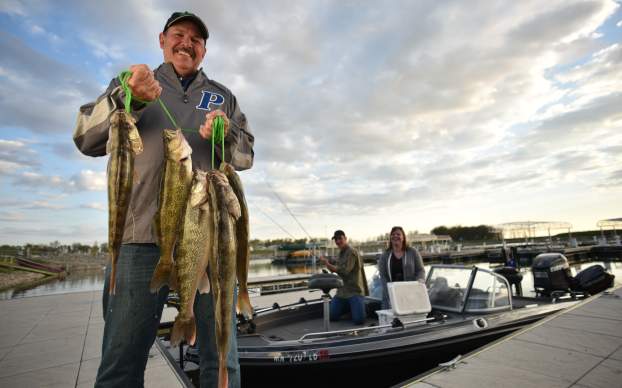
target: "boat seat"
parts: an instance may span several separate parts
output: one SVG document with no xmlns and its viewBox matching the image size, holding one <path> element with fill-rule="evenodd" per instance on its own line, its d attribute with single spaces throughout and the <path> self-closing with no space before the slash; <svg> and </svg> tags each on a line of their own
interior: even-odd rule
<svg viewBox="0 0 622 388">
<path fill-rule="evenodd" d="M 308 283 L 308 289 L 318 289 L 323 290 L 324 294 L 328 294 L 331 289 L 335 289 L 343 287 L 343 281 L 338 275 L 325 273 L 321 273 L 319 274 L 315 274 L 310 277 Z"/>
</svg>

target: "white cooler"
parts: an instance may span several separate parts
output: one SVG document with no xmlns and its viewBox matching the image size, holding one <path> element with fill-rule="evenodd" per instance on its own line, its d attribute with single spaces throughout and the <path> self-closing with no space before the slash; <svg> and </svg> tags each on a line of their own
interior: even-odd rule
<svg viewBox="0 0 622 388">
<path fill-rule="evenodd" d="M 409 281 L 405 282 L 395 282 L 387 284 L 389 298 L 392 308 L 388 310 L 380 310 L 376 311 L 379 319 L 379 325 L 390 324 L 394 318 L 398 318 L 403 322 L 407 322 L 424 319 L 431 310 L 429 298 L 425 284 L 417 281 Z"/>
</svg>

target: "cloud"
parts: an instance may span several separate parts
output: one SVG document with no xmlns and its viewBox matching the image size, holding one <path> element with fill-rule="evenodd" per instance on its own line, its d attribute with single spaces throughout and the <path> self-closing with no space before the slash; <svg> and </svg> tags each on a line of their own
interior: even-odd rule
<svg viewBox="0 0 622 388">
<path fill-rule="evenodd" d="M 622 140 L 620 109 L 622 101 L 622 47 L 605 23 L 620 9 L 616 1 L 527 1 L 496 3 L 474 0 L 467 6 L 457 2 L 397 1 L 389 8 L 366 6 L 351 2 L 284 3 L 279 2 L 247 3 L 153 1 L 147 9 L 140 1 L 131 0 L 120 14 L 116 3 L 76 3 L 54 23 L 50 22 L 51 3 L 2 3 L 11 19 L 20 12 L 32 21 L 25 35 L 51 33 L 64 37 L 58 52 L 30 45 L 23 39 L 0 32 L 0 88 L 15 91 L 15 100 L 0 95 L 0 126 L 25 128 L 36 136 L 46 133 L 49 140 L 36 150 L 85 163 L 81 171 L 67 167 L 60 171 L 41 164 L 48 154 L 23 157 L 16 145 L 3 155 L 0 145 L 0 174 L 10 175 L 20 187 L 46 189 L 60 193 L 93 192 L 93 199 L 81 200 L 80 208 L 104 208 L 95 197 L 106 189 L 101 161 L 87 161 L 68 143 L 51 136 L 72 129 L 78 105 L 94 99 L 111 76 L 134 61 L 157 65 L 162 57 L 156 38 L 171 10 L 190 8 L 204 18 L 211 30 L 204 70 L 208 76 L 232 88 L 256 135 L 255 168 L 242 174 L 250 204 L 276 212 L 292 221 L 271 191 L 275 189 L 296 215 L 316 221 L 337 214 L 341 220 L 374 220 L 390 213 L 424 223 L 422 213 L 433 219 L 463 217 L 451 223 L 464 223 L 464 215 L 481 205 L 477 217 L 493 216 L 512 198 L 529 197 L 536 191 L 565 185 L 564 202 L 577 201 L 588 195 L 579 191 L 617 182 Z M 97 14 L 85 24 L 81 16 Z M 68 31 L 55 25 L 79 27 Z"/>
<path fill-rule="evenodd" d="M 67 179 L 57 175 L 50 176 L 34 172 L 24 172 L 14 177 L 13 183 L 18 186 L 40 189 L 49 188 L 61 190 L 65 192 L 94 191 L 105 191 L 107 183 L 105 171 L 99 172 L 88 170 L 83 170 L 78 173 L 73 175 Z"/>
<path fill-rule="evenodd" d="M 63 243 L 101 241 L 105 241 L 107 234 L 105 226 L 98 225 L 94 225 L 90 223 L 70 225 L 61 223 L 44 225 L 40 224 L 25 224 L 23 223 L 18 226 L 12 224 L 8 226 L 4 225 L 0 225 L 0 235 L 9 237 L 13 244 L 34 243 L 48 243 L 54 240 L 58 240 Z"/>
<path fill-rule="evenodd" d="M 112 41 L 109 41 L 108 39 L 93 35 L 90 35 L 84 38 L 84 42 L 91 48 L 93 55 L 98 58 L 106 60 L 121 61 L 127 62 L 126 56 L 123 49 L 121 45 L 117 44 Z"/>
<path fill-rule="evenodd" d="M 59 188 L 64 186 L 64 181 L 59 175 L 53 176 L 48 176 L 41 174 L 33 172 L 24 172 L 14 177 L 14 182 L 15 185 L 34 188 L 46 188 L 50 187 Z"/>
<path fill-rule="evenodd" d="M 103 211 L 107 211 L 107 205 L 103 203 L 99 202 L 93 202 L 91 203 L 81 204 L 80 207 L 86 209 L 91 209 Z"/>
<path fill-rule="evenodd" d="M 12 211 L 0 211 L 0 222 L 19 222 L 25 220 L 23 213 Z"/>
<path fill-rule="evenodd" d="M 20 1 L 16 0 L 5 0 L 0 3 L 0 13 L 5 13 L 9 15 L 20 16 L 26 16 L 26 7 Z"/>
<path fill-rule="evenodd" d="M 590 142 L 604 136 L 609 132 L 621 127 L 622 121 L 622 112 L 619 108 L 622 104 L 622 89 L 619 93 L 607 95 L 588 102 L 584 105 L 545 120 L 524 139 L 527 145 L 533 147 L 534 152 L 539 152 L 550 144 L 551 140 L 555 139 L 556 147 L 571 146 L 585 142 Z"/>
<path fill-rule="evenodd" d="M 33 149 L 29 148 L 27 144 L 23 141 L 17 140 L 10 140 L 0 139 L 0 175 L 11 175 L 16 173 L 23 168 L 33 167 L 37 167 L 40 165 L 38 155 Z"/>
<path fill-rule="evenodd" d="M 598 187 L 603 188 L 610 188 L 621 187 L 622 185 L 622 169 L 617 169 L 619 170 L 614 171 L 608 175 L 606 179 L 598 185 Z"/>
<path fill-rule="evenodd" d="M 40 209 L 51 210 L 57 210 L 66 209 L 66 206 L 48 202 L 50 201 L 41 200 L 37 200 L 23 207 L 26 209 L 37 209 L 42 210 Z"/>
<path fill-rule="evenodd" d="M 26 129 L 34 133 L 67 132 L 72 130 L 77 112 L 78 107 L 87 101 L 92 100 L 101 92 L 100 87 L 90 79 L 85 77 L 76 69 L 71 68 L 32 49 L 21 39 L 0 30 L 0 50 L 4 53 L 0 59 L 0 89 L 12 92 L 0 94 L 0 116 L 3 117 L 0 127 L 16 127 Z"/>
<path fill-rule="evenodd" d="M 107 184 L 106 176 L 106 172 L 102 171 L 98 172 L 90 170 L 82 170 L 81 172 L 72 176 L 69 183 L 73 190 L 80 191 L 102 191 L 106 190 Z"/>
</svg>

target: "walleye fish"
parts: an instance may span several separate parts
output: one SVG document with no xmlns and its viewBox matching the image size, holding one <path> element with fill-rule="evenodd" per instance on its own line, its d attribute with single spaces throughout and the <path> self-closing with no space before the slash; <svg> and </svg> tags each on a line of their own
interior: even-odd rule
<svg viewBox="0 0 622 388">
<path fill-rule="evenodd" d="M 157 241 L 160 248 L 160 258 L 154 272 L 150 285 L 150 292 L 155 293 L 163 286 L 169 284 L 173 265 L 173 252 L 191 188 L 192 174 L 191 148 L 180 130 L 167 130 L 163 131 L 165 160 L 163 167 L 159 198 L 159 207 L 154 221 Z"/>
<path fill-rule="evenodd" d="M 179 243 L 177 247 L 174 273 L 177 279 L 177 288 L 180 299 L 180 308 L 172 329 L 170 341 L 173 346 L 178 346 L 184 338 L 189 345 L 194 344 L 196 337 L 196 328 L 193 309 L 196 292 L 202 279 L 206 277 L 206 271 L 208 254 L 206 240 L 214 238 L 213 234 L 208 234 L 209 230 L 213 230 L 211 226 L 210 209 L 208 198 L 206 171 L 196 170 L 194 174 L 190 196 L 179 236 Z M 201 292 L 208 292 L 204 288 Z M 208 282 L 202 283 L 209 286 Z"/>
<path fill-rule="evenodd" d="M 127 213 L 131 198 L 134 170 L 134 157 L 143 151 L 142 141 L 133 117 L 123 110 L 116 110 L 110 118 L 110 124 L 109 138 L 106 146 L 107 152 L 110 156 L 107 170 L 108 186 L 109 218 L 109 246 L 111 270 L 110 275 L 110 294 L 114 294 L 116 286 L 116 265 L 123 237 Z"/>
<path fill-rule="evenodd" d="M 222 163 L 220 168 L 225 174 L 238 200 L 241 212 L 240 218 L 236 221 L 235 226 L 237 247 L 236 262 L 236 269 L 239 288 L 237 303 L 237 310 L 250 319 L 253 313 L 248 292 L 248 288 L 247 284 L 250 255 L 249 234 L 249 217 L 248 210 L 241 181 L 233 166 L 228 163 Z"/>
<path fill-rule="evenodd" d="M 215 170 L 210 172 L 214 185 L 217 202 L 218 225 L 217 236 L 217 249 L 216 268 L 211 267 L 212 278 L 217 278 L 211 281 L 214 301 L 214 309 L 216 332 L 216 340 L 219 357 L 219 387 L 224 388 L 228 387 L 228 378 L 226 360 L 229 349 L 229 338 L 231 334 L 233 315 L 233 301 L 236 282 L 236 245 L 234 224 L 240 216 L 239 204 L 226 177 L 222 172 Z M 216 281 L 218 285 L 214 286 Z"/>
</svg>

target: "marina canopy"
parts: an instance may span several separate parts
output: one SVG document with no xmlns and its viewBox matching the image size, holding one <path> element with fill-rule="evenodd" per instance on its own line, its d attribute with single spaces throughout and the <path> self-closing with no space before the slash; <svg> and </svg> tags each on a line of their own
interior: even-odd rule
<svg viewBox="0 0 622 388">
<path fill-rule="evenodd" d="M 614 230 L 622 228 L 622 218 L 611 218 L 613 219 L 609 219 L 601 220 L 597 222 L 597 226 L 601 229 L 606 228 L 613 228 Z"/>
<path fill-rule="evenodd" d="M 567 230 L 569 233 L 572 228 L 572 224 L 567 222 L 557 221 L 521 221 L 517 222 L 512 222 L 496 225 L 495 227 L 502 232 L 504 237 L 509 238 L 535 238 L 539 232 L 547 232 L 550 238 L 551 230 Z"/>
</svg>

